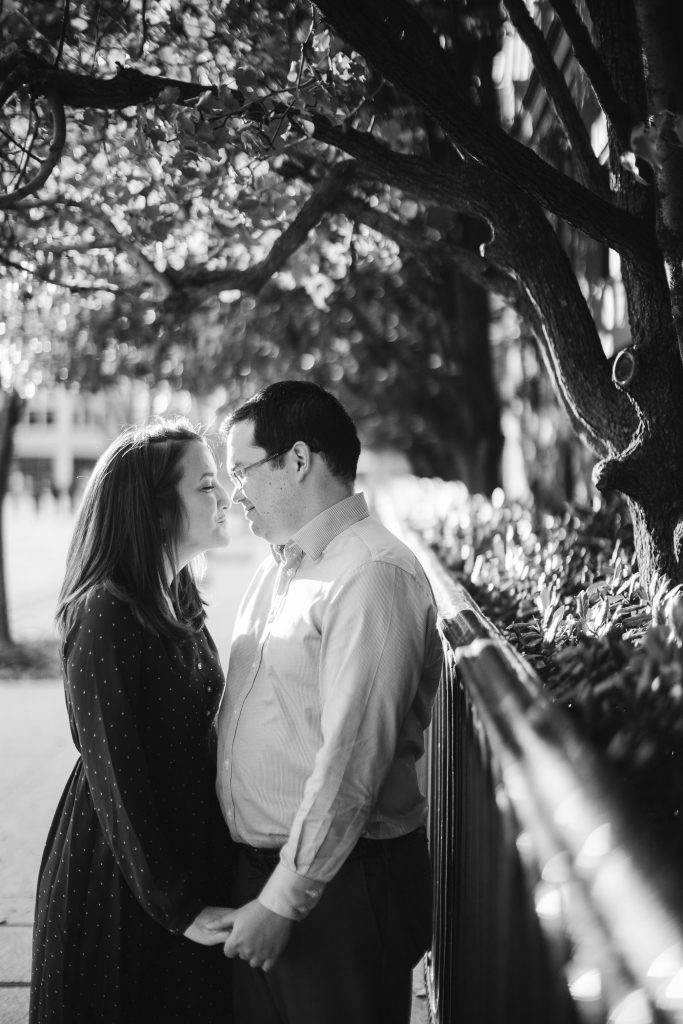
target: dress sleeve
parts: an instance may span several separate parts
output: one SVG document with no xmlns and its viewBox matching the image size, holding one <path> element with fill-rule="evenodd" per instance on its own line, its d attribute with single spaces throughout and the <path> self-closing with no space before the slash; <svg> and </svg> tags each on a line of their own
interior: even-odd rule
<svg viewBox="0 0 683 1024">
<path fill-rule="evenodd" d="M 69 639 L 66 655 L 66 686 L 84 769 L 96 815 L 119 869 L 142 908 L 160 924 L 174 932 L 183 932 L 206 902 L 193 887 L 189 872 L 176 863 L 160 823 L 141 739 L 136 707 L 141 678 L 143 645 L 148 638 L 124 603 L 101 589 L 90 594 Z"/>
</svg>

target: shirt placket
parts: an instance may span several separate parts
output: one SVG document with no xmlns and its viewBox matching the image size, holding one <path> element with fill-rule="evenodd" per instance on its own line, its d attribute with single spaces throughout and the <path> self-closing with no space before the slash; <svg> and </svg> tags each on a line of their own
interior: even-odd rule
<svg viewBox="0 0 683 1024">
<path fill-rule="evenodd" d="M 238 705 L 233 710 L 227 749 L 232 750 L 243 707 L 253 690 L 263 659 L 263 651 L 271 632 L 272 626 L 287 597 L 290 584 L 301 562 L 303 552 L 295 544 L 283 550 L 276 579 L 271 602 L 248 678 Z M 235 817 L 235 800 L 232 788 L 232 766 L 229 761 L 223 764 L 229 775 L 228 788 L 230 800 L 230 808 L 226 816 L 230 825 L 238 826 Z"/>
</svg>

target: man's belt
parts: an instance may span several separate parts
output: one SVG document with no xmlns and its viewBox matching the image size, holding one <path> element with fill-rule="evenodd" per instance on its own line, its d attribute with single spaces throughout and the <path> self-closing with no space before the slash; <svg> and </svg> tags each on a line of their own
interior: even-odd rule
<svg viewBox="0 0 683 1024">
<path fill-rule="evenodd" d="M 346 859 L 351 860 L 369 857 L 384 856 L 388 858 L 395 852 L 399 846 L 421 838 L 426 838 L 426 828 L 422 826 L 414 831 L 398 837 L 383 839 L 374 839 L 362 836 L 357 842 Z M 281 848 L 272 848 L 254 847 L 246 844 L 236 843 L 236 847 L 253 866 L 263 870 L 272 870 L 277 864 L 280 858 Z"/>
</svg>

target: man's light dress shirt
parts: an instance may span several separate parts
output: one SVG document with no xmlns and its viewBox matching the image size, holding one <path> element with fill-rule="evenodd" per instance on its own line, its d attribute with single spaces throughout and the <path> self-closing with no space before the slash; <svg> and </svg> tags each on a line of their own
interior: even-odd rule
<svg viewBox="0 0 683 1024">
<path fill-rule="evenodd" d="M 423 736 L 440 676 L 442 657 L 432 593 L 424 573 L 412 552 L 369 514 L 363 494 L 355 494 L 319 514 L 260 566 L 241 604 L 234 630 L 225 694 L 218 718 L 218 797 L 234 840 L 257 848 L 281 848 L 280 861 L 258 898 L 264 906 L 288 918 L 301 919 L 312 909 L 361 836 L 382 840 L 407 834 L 426 822 L 427 804 L 418 787 L 415 763 L 424 753 Z"/>
</svg>

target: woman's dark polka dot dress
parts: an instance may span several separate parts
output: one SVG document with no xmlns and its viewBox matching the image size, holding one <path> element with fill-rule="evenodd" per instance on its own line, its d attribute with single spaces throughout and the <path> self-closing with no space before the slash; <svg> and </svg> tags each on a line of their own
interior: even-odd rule
<svg viewBox="0 0 683 1024">
<path fill-rule="evenodd" d="M 213 643 L 206 630 L 183 642 L 157 637 L 139 625 L 129 606 L 100 587 L 92 591 L 67 645 L 65 667 L 67 703 L 73 737 L 81 755 L 64 791 L 49 834 L 40 870 L 34 932 L 30 1019 L 33 1024 L 117 1024 L 189 1022 L 230 1022 L 230 965 L 220 946 L 202 947 L 181 934 L 204 905 L 227 906 L 232 867 L 230 840 L 220 815 L 214 790 L 213 722 L 223 687 L 223 676 Z"/>
</svg>

